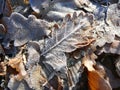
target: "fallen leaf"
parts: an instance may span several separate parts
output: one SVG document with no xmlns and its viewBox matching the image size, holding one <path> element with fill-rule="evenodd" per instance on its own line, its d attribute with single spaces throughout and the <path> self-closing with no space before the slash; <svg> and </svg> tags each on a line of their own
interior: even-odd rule
<svg viewBox="0 0 120 90">
<path fill-rule="evenodd" d="M 35 0 L 30 0 L 30 4 L 33 10 L 38 13 L 43 17 L 41 18 L 45 18 L 45 19 L 53 21 L 54 20 L 58 20 L 56 21 L 61 20 L 68 14 L 72 14 L 71 15 L 75 12 L 80 13 L 81 11 L 80 9 L 79 11 L 74 9 L 77 8 L 77 7 L 74 2 L 73 0 L 56 0 L 52 1 L 46 0 L 39 0 L 33 1 Z"/>
<path fill-rule="evenodd" d="M 13 77 L 11 77 L 8 83 L 7 87 L 11 90 L 34 90 L 30 88 L 25 80 L 19 81 L 15 81 L 17 80 Z"/>
<path fill-rule="evenodd" d="M 15 69 L 17 69 L 15 70 L 19 73 L 16 75 L 15 74 L 15 78 L 20 81 L 27 75 L 27 73 L 24 66 L 23 62 L 23 58 L 22 55 L 17 55 L 15 58 L 9 59 L 8 65 Z"/>
<path fill-rule="evenodd" d="M 118 37 L 120 37 L 120 19 L 119 15 L 120 15 L 119 3 L 117 4 L 118 3 L 110 5 L 107 11 L 107 19 L 106 20 L 109 25 L 111 28 L 112 30 L 113 28 L 112 33 L 114 34 Z"/>
<path fill-rule="evenodd" d="M 99 73 L 95 71 L 88 71 L 88 79 L 89 83 L 88 81 L 90 88 L 90 90 L 112 90 L 111 86 L 110 86 L 109 82 L 102 78 L 101 77 Z"/>
<path fill-rule="evenodd" d="M 2 76 L 6 75 L 6 68 L 7 70 L 5 62 L 0 62 L 0 76 Z"/>
<path fill-rule="evenodd" d="M 83 65 L 87 68 L 88 72 L 88 82 L 90 90 L 112 90 L 111 86 L 108 79 L 105 77 L 107 77 L 105 73 L 105 70 L 103 66 L 96 63 L 94 62 L 96 61 L 91 60 L 89 56 L 85 56 L 83 59 Z"/>
<path fill-rule="evenodd" d="M 36 42 L 28 42 L 26 46 L 26 51 L 27 49 L 26 55 L 27 53 L 26 59 L 27 61 L 25 65 L 27 69 L 30 69 L 39 62 L 40 58 L 40 48 L 38 43 Z"/>
<path fill-rule="evenodd" d="M 31 15 L 27 18 L 22 15 L 18 13 L 14 12 L 10 17 L 4 17 L 3 20 L 7 26 L 8 31 L 6 32 L 8 32 L 6 38 L 7 39 L 9 38 L 10 40 L 14 40 L 14 45 L 16 46 L 20 46 L 31 40 L 39 40 L 43 38 L 43 37 L 48 35 L 49 34 L 49 30 L 48 29 L 50 25 L 47 21 L 41 20 L 36 18 L 35 16 Z"/>
<path fill-rule="evenodd" d="M 71 88 L 75 87 L 75 86 L 79 81 L 79 77 L 80 77 L 82 72 L 79 71 L 81 66 L 81 61 L 78 61 L 77 63 L 70 67 L 68 67 L 67 74 L 68 72 L 68 77 L 67 75 L 69 87 Z"/>
<path fill-rule="evenodd" d="M 77 17 L 75 18 L 71 18 L 70 15 L 67 15 L 62 24 L 60 28 L 55 30 L 54 32 L 55 32 L 51 38 L 47 39 L 45 44 L 45 48 L 42 49 L 41 56 L 44 56 L 45 58 L 46 59 L 42 62 L 50 64 L 53 68 L 54 70 L 59 71 L 60 69 L 60 72 L 62 68 L 66 68 L 66 61 L 67 59 L 65 55 L 65 51 L 67 53 L 74 51 L 78 48 L 80 47 L 75 46 L 77 43 L 83 40 L 81 35 L 81 38 L 80 35 L 82 34 L 80 34 L 84 29 L 85 28 L 90 27 L 92 23 L 93 17 L 90 15 L 83 15 L 83 13 L 81 13 L 78 17 L 75 12 L 73 16 L 73 17 Z"/>
<path fill-rule="evenodd" d="M 118 76 L 119 76 L 119 59 L 116 63 L 116 57 L 112 56 L 112 54 L 117 54 L 119 57 L 120 31 L 120 18 L 119 20 L 120 5 L 118 0 L 1 0 L 0 3 L 0 54 L 1 58 L 0 65 L 0 76 L 1 74 L 0 83 L 0 87 L 3 87 L 5 90 L 9 88 L 11 90 L 50 90 L 88 90 L 88 86 L 92 90 L 109 90 L 118 88 L 120 80 Z M 107 63 L 104 62 L 106 57 L 109 54 Z M 10 3 L 13 11 L 10 10 L 11 8 Z M 35 14 L 31 16 L 30 14 Z M 31 13 L 34 11 L 35 13 Z M 98 55 L 102 53 L 102 55 Z M 109 68 L 105 66 L 111 67 Z"/>
<path fill-rule="evenodd" d="M 30 88 L 37 90 L 41 90 L 44 86 L 47 81 L 48 83 L 46 75 L 44 71 L 40 65 L 34 65 L 31 69 L 27 71 L 28 73 L 28 77 L 25 78 L 25 79 L 27 82 Z"/>
<path fill-rule="evenodd" d="M 103 46 L 103 47 L 98 49 L 98 51 L 97 51 L 99 55 L 103 53 L 109 53 L 116 54 L 120 55 L 120 50 L 119 52 L 120 48 L 120 41 L 118 40 L 114 40 L 112 43 L 108 44 L 108 43 Z"/>
<path fill-rule="evenodd" d="M 110 25 L 114 25 L 115 28 L 116 26 L 116 28 L 120 26 L 120 19 L 119 14 L 120 16 L 120 10 L 118 6 L 120 5 L 118 4 L 113 4 L 111 5 L 110 5 L 107 11 L 107 19 L 106 19 L 108 24 Z"/>
<path fill-rule="evenodd" d="M 95 9 L 94 5 L 92 5 L 92 3 L 88 0 L 73 0 L 78 8 L 83 8 L 89 12 L 93 12 L 94 8 Z"/>
</svg>

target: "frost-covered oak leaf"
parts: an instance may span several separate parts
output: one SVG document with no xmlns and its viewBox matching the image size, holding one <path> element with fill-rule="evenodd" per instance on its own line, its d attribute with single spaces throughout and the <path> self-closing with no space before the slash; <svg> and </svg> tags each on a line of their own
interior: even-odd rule
<svg viewBox="0 0 120 90">
<path fill-rule="evenodd" d="M 6 38 L 9 38 L 10 40 L 14 40 L 14 44 L 15 46 L 19 46 L 24 44 L 30 40 L 39 40 L 43 38 L 45 35 L 46 37 L 48 32 L 49 34 L 48 25 L 49 25 L 48 22 L 40 19 L 37 19 L 35 16 L 31 15 L 27 18 L 22 15 L 18 13 L 14 12 L 10 17 L 4 17 L 3 19 L 5 23 L 7 26 L 8 31 L 6 32 L 8 32 L 6 36 Z"/>
</svg>

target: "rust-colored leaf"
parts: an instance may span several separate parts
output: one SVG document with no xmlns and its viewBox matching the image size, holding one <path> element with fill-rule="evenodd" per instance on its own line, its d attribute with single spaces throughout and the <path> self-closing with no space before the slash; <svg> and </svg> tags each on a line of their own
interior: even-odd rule
<svg viewBox="0 0 120 90">
<path fill-rule="evenodd" d="M 111 86 L 110 85 L 107 80 L 106 80 L 102 77 L 101 77 L 100 73 L 99 73 L 96 71 L 88 71 L 88 78 L 90 89 L 91 90 L 112 90 Z"/>
<path fill-rule="evenodd" d="M 95 61 L 89 59 L 91 58 L 89 56 L 85 56 L 83 59 L 83 63 L 86 68 L 87 68 L 88 72 L 88 82 L 90 90 L 112 90 L 111 85 L 110 86 L 109 81 L 105 73 L 104 67 L 95 63 Z"/>
</svg>

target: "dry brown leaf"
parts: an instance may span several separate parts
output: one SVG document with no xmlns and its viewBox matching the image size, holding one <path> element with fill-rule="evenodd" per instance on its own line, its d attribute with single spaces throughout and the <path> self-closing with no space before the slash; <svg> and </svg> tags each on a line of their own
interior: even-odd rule
<svg viewBox="0 0 120 90">
<path fill-rule="evenodd" d="M 58 77 L 58 89 L 56 90 L 63 90 L 62 83 L 61 79 Z"/>
<path fill-rule="evenodd" d="M 34 12 L 30 13 L 38 18 L 40 18 L 40 17 L 39 13 Z"/>
<path fill-rule="evenodd" d="M 25 5 L 26 4 L 29 4 L 29 0 L 24 0 Z"/>
<path fill-rule="evenodd" d="M 32 88 L 36 90 L 42 90 L 43 87 L 47 81 L 47 77 L 46 77 L 45 73 L 40 65 L 35 65 L 32 67 L 33 68 L 27 71 L 28 73 L 28 77 L 25 78 L 25 79 L 27 82 L 30 88 Z"/>
<path fill-rule="evenodd" d="M 88 79 L 89 83 L 88 81 L 90 88 L 90 90 L 112 90 L 112 89 L 109 83 L 107 82 L 109 81 L 107 81 L 102 77 L 100 75 L 97 71 L 88 71 Z"/>
<path fill-rule="evenodd" d="M 87 68 L 88 72 L 88 82 L 90 90 L 112 90 L 112 89 L 107 78 L 106 79 L 105 71 L 103 67 L 104 66 L 98 65 L 94 62 L 96 61 L 91 60 L 89 56 L 85 56 L 83 59 L 83 63 L 86 68 Z"/>
<path fill-rule="evenodd" d="M 22 55 L 17 55 L 16 57 L 9 60 L 8 65 L 15 69 L 17 69 L 15 70 L 19 73 L 15 76 L 17 80 L 21 80 L 26 76 L 27 72 L 26 73 L 25 68 L 23 63 L 23 59 Z"/>
<path fill-rule="evenodd" d="M 2 76 L 6 75 L 6 66 L 5 62 L 1 62 L 0 65 L 0 76 Z"/>
</svg>

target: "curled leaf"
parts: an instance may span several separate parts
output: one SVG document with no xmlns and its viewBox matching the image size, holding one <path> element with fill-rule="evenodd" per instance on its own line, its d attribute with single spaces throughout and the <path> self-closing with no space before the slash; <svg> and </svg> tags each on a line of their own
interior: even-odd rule
<svg viewBox="0 0 120 90">
<path fill-rule="evenodd" d="M 86 41 L 85 41 L 81 43 L 75 44 L 78 46 L 76 47 L 82 48 L 89 45 L 96 40 L 92 38 L 86 38 Z"/>
<path fill-rule="evenodd" d="M 15 70 L 19 73 L 15 76 L 16 79 L 20 81 L 21 80 L 25 77 L 27 73 L 24 66 L 23 61 L 23 57 L 20 55 L 18 55 L 18 56 L 9 60 L 8 65 L 15 69 L 17 69 Z"/>
</svg>

